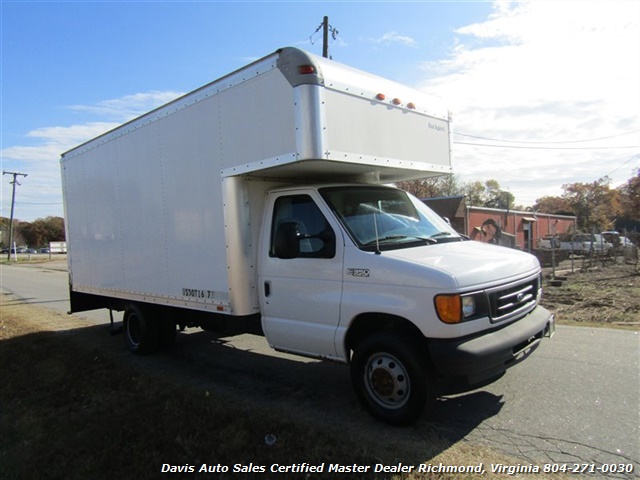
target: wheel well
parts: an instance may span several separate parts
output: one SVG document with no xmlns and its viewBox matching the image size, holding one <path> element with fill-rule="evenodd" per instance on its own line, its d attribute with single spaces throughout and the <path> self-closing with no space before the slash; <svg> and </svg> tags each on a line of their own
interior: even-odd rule
<svg viewBox="0 0 640 480">
<path fill-rule="evenodd" d="M 405 318 L 388 314 L 378 313 L 364 313 L 355 318 L 350 327 L 345 340 L 346 351 L 353 350 L 358 343 L 365 337 L 372 333 L 384 330 L 407 332 L 415 338 L 424 339 L 422 332 L 411 322 Z"/>
</svg>

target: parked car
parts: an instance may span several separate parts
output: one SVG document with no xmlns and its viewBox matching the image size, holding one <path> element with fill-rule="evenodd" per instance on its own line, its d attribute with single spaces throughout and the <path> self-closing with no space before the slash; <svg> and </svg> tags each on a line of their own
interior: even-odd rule
<svg viewBox="0 0 640 480">
<path fill-rule="evenodd" d="M 27 253 L 27 248 L 25 247 L 18 247 L 17 249 L 13 247 L 11 249 L 11 254 L 20 253 Z M 9 249 L 8 248 L 4 248 L 1 253 L 8 253 L 9 251 Z"/>
<path fill-rule="evenodd" d="M 623 250 L 626 249 L 624 248 L 635 247 L 635 244 L 628 238 L 624 236 L 620 236 L 620 246 Z"/>
<path fill-rule="evenodd" d="M 571 243 L 572 248 L 574 252 L 579 254 L 588 255 L 592 253 L 597 254 L 609 254 L 613 248 L 613 244 L 607 241 L 603 235 L 599 234 L 579 234 L 574 236 Z"/>
<path fill-rule="evenodd" d="M 638 248 L 629 238 L 622 236 L 620 238 L 620 250 L 624 259 L 625 263 L 633 264 L 637 264 L 638 260 Z"/>
<path fill-rule="evenodd" d="M 553 249 L 551 248 L 559 249 L 561 245 L 559 240 L 556 238 L 550 236 L 546 236 L 538 241 L 538 248 L 543 249 Z"/>
</svg>

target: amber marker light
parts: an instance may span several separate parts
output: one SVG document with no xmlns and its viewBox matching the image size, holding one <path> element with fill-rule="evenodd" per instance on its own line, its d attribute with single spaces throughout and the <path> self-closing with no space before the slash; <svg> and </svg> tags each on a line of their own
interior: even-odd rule
<svg viewBox="0 0 640 480">
<path fill-rule="evenodd" d="M 414 103 L 412 102 L 411 102 L 407 104 L 407 108 L 411 109 L 415 109 L 416 107 Z"/>
<path fill-rule="evenodd" d="M 456 324 L 462 322 L 462 303 L 460 295 L 437 295 L 435 301 L 436 311 L 440 320 L 445 323 L 450 324 Z"/>
<path fill-rule="evenodd" d="M 380 101 L 384 101 L 386 97 L 383 93 L 378 93 L 375 98 Z"/>
</svg>

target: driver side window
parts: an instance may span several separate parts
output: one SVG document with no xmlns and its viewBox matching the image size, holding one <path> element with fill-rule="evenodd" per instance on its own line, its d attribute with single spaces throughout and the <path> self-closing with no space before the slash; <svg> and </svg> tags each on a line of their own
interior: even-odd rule
<svg viewBox="0 0 640 480">
<path fill-rule="evenodd" d="M 292 223 L 297 226 L 297 240 L 299 244 L 299 251 L 298 258 L 333 258 L 335 254 L 335 233 L 318 207 L 311 197 L 307 195 L 293 195 L 278 198 L 275 203 L 272 222 L 270 256 L 275 256 L 275 247 L 276 233 L 281 224 Z"/>
</svg>

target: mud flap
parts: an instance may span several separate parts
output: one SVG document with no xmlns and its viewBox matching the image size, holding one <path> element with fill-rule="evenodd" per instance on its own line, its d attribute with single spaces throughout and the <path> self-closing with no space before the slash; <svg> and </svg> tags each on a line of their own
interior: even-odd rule
<svg viewBox="0 0 640 480">
<path fill-rule="evenodd" d="M 554 336 L 556 327 L 555 315 L 553 314 L 552 314 L 550 319 L 545 328 L 544 333 L 544 337 L 550 338 L 550 339 Z"/>
</svg>

